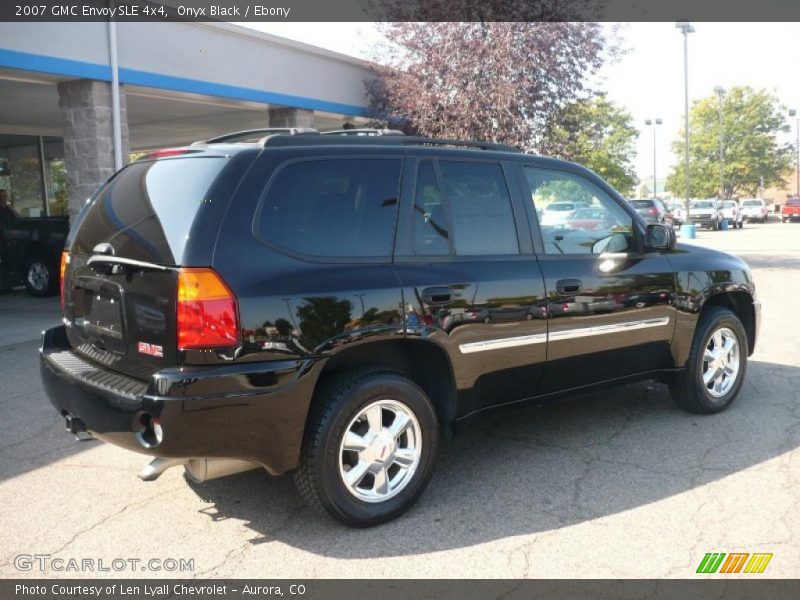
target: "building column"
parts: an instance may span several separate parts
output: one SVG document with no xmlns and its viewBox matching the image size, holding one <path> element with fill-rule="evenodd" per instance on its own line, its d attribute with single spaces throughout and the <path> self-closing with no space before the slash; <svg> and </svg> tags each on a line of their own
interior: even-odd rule
<svg viewBox="0 0 800 600">
<path fill-rule="evenodd" d="M 58 83 L 59 105 L 62 115 L 64 156 L 68 179 L 69 207 L 70 218 L 74 218 L 84 203 L 104 181 L 114 174 L 114 154 L 111 85 L 106 82 L 91 80 L 73 80 Z M 128 163 L 129 149 L 128 127 L 124 89 L 120 85 L 120 105 L 123 163 Z"/>
<path fill-rule="evenodd" d="M 315 123 L 315 118 L 314 111 L 305 109 L 286 107 L 269 108 L 269 127 L 282 128 L 292 127 L 305 128 L 313 128 Z"/>
</svg>

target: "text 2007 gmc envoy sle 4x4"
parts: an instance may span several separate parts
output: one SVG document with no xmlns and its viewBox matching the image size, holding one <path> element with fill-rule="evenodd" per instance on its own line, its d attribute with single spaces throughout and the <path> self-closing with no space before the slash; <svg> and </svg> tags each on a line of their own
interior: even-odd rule
<svg viewBox="0 0 800 600">
<path fill-rule="evenodd" d="M 756 339 L 760 313 L 750 269 L 737 257 L 698 247 L 678 245 L 671 227 L 646 224 L 620 195 L 590 171 L 570 163 L 526 155 L 496 144 L 417 138 L 382 130 L 319 133 L 313 130 L 262 130 L 228 135 L 191 146 L 153 153 L 122 169 L 95 194 L 75 220 L 62 261 L 63 324 L 43 333 L 41 371 L 47 394 L 75 435 L 92 436 L 154 457 L 140 477 L 153 480 L 172 465 L 185 465 L 188 476 L 200 481 L 259 465 L 274 475 L 294 471 L 298 488 L 308 502 L 350 525 L 367 527 L 399 516 L 420 496 L 431 476 L 439 442 L 461 421 L 494 408 L 541 402 L 594 387 L 650 378 L 668 382 L 677 405 L 697 414 L 724 410 L 739 393 Z M 538 223 L 549 203 L 566 201 L 592 209 L 549 226 Z"/>
</svg>

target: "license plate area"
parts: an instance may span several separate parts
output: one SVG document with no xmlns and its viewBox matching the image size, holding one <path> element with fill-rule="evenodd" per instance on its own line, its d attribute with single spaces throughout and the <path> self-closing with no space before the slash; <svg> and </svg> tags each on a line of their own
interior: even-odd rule
<svg viewBox="0 0 800 600">
<path fill-rule="evenodd" d="M 86 341 L 101 350 L 113 352 L 119 354 L 125 354 L 127 349 L 125 341 L 124 297 L 120 287 L 110 282 L 87 279 L 81 279 L 73 292 L 75 311 L 73 325 L 81 330 Z"/>
</svg>

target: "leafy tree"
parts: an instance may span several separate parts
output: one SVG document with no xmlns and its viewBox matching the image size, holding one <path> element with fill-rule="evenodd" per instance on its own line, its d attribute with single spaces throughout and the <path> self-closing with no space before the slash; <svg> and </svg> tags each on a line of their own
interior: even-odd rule
<svg viewBox="0 0 800 600">
<path fill-rule="evenodd" d="M 723 177 L 722 198 L 756 196 L 760 187 L 785 187 L 783 179 L 792 164 L 793 156 L 791 145 L 778 143 L 778 134 L 790 129 L 785 117 L 786 110 L 773 95 L 764 90 L 755 90 L 750 87 L 733 87 L 723 98 L 722 119 Z M 696 198 L 718 197 L 720 193 L 720 164 L 719 151 L 720 137 L 719 98 L 714 95 L 695 102 L 690 112 L 690 196 Z M 681 158 L 673 167 L 667 179 L 666 188 L 681 198 L 685 193 L 684 148 L 683 129 L 672 145 L 674 153 Z"/>
<path fill-rule="evenodd" d="M 633 163 L 636 153 L 636 142 L 639 132 L 634 126 L 631 114 L 625 109 L 614 105 L 603 96 L 599 96 L 570 103 L 556 114 L 549 125 L 547 136 L 551 155 L 573 161 L 593 170 L 624 195 L 630 193 L 638 181 Z"/>
<path fill-rule="evenodd" d="M 411 134 L 464 139 L 477 139 L 510 144 L 526 151 L 548 152 L 545 130 L 553 118 L 567 104 L 586 95 L 585 80 L 601 66 L 605 58 L 606 41 L 601 24 L 585 22 L 390 22 L 381 27 L 388 42 L 374 67 L 376 78 L 366 82 L 368 99 L 377 118 L 397 119 L 394 125 Z M 498 3 L 485 2 L 486 11 Z M 559 3 L 546 3 L 556 11 Z"/>
</svg>

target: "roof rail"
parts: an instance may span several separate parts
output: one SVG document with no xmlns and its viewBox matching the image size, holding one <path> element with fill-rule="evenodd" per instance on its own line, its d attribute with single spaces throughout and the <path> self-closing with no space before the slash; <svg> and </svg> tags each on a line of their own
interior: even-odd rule
<svg viewBox="0 0 800 600">
<path fill-rule="evenodd" d="M 298 128 L 292 127 L 290 128 L 268 128 L 245 130 L 226 134 L 202 141 L 195 142 L 193 145 L 231 142 L 251 140 L 258 141 L 266 136 L 278 134 L 286 135 L 319 134 L 319 131 L 313 128 Z"/>
<path fill-rule="evenodd" d="M 384 129 L 370 128 L 356 128 L 352 129 L 344 129 L 324 131 L 320 135 L 358 136 L 402 136 L 406 135 L 402 131 L 398 130 L 383 128 Z"/>
<path fill-rule="evenodd" d="M 307 136 L 290 136 L 278 134 L 268 136 L 262 140 L 262 145 L 266 147 L 314 145 L 382 145 L 419 146 L 446 146 L 456 148 L 466 148 L 519 153 L 519 150 L 509 145 L 497 143 L 411 136 L 399 135 L 329 135 Z"/>
</svg>

